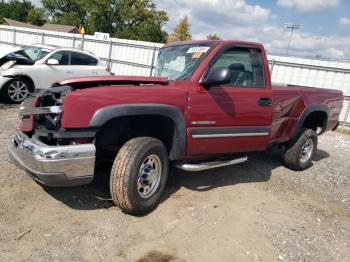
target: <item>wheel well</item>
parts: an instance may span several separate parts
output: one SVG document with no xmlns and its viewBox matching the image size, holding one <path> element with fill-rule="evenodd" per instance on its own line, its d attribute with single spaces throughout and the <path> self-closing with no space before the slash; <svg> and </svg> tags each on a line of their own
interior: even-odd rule
<svg viewBox="0 0 350 262">
<path fill-rule="evenodd" d="M 9 81 L 16 79 L 22 79 L 26 81 L 27 82 L 28 82 L 30 90 L 30 92 L 34 92 L 35 90 L 35 85 L 32 79 L 30 79 L 32 78 L 26 75 L 17 75 L 19 76 L 15 76 Z"/>
<path fill-rule="evenodd" d="M 99 156 L 106 157 L 114 157 L 122 146 L 129 140 L 136 137 L 147 136 L 156 138 L 163 142 L 168 152 L 170 159 L 175 157 L 177 148 L 175 144 L 177 135 L 174 121 L 169 117 L 158 115 L 138 115 L 134 116 L 124 116 L 115 118 L 109 121 L 103 126 L 101 128 L 96 135 L 95 139 L 95 143 L 97 151 L 96 154 L 98 158 Z"/>
<path fill-rule="evenodd" d="M 317 131 L 318 128 L 322 128 L 321 133 L 325 131 L 327 123 L 327 113 L 323 111 L 313 111 L 307 116 L 303 123 L 302 127 L 304 127 L 312 129 L 316 131 Z"/>
</svg>

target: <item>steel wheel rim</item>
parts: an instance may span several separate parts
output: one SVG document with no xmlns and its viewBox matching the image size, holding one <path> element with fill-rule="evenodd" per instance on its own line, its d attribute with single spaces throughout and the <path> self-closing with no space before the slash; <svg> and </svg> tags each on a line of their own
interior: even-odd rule
<svg viewBox="0 0 350 262">
<path fill-rule="evenodd" d="M 138 176 L 137 185 L 138 192 L 141 198 L 149 198 L 155 193 L 159 186 L 161 178 L 162 171 L 162 167 L 160 159 L 157 155 L 150 155 L 145 158 L 140 167 Z"/>
<path fill-rule="evenodd" d="M 314 146 L 312 139 L 307 139 L 305 143 L 303 145 L 300 154 L 299 158 L 301 163 L 306 163 L 310 158 L 312 154 Z"/>
<path fill-rule="evenodd" d="M 29 91 L 27 85 L 23 82 L 19 80 L 16 80 L 11 83 L 8 88 L 8 94 L 10 98 L 14 101 L 18 102 L 23 101 L 26 96 L 28 95 Z"/>
</svg>

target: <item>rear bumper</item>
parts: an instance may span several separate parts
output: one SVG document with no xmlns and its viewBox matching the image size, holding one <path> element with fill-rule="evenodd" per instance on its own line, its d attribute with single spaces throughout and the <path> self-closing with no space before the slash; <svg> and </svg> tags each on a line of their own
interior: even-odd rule
<svg viewBox="0 0 350 262">
<path fill-rule="evenodd" d="M 84 144 L 64 146 L 49 146 L 41 142 L 34 138 L 30 138 L 20 131 L 17 131 L 14 137 L 10 142 L 8 146 L 8 153 L 10 158 L 14 161 L 17 166 L 26 171 L 37 181 L 45 185 L 55 187 L 64 187 L 81 185 L 90 183 L 93 179 L 94 175 L 95 159 L 95 146 L 92 144 Z"/>
</svg>

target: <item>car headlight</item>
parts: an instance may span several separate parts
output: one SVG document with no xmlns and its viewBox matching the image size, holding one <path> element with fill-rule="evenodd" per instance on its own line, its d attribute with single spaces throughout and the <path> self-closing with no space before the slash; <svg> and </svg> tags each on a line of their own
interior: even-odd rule
<svg viewBox="0 0 350 262">
<path fill-rule="evenodd" d="M 9 61 L 5 63 L 1 66 L 1 69 L 6 70 L 10 69 L 16 62 L 17 61 L 11 61 L 13 60 Z"/>
</svg>

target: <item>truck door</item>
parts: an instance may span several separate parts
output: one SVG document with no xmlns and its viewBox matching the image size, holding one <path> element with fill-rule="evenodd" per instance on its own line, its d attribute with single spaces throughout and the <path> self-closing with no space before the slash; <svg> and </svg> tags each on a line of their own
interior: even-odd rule
<svg viewBox="0 0 350 262">
<path fill-rule="evenodd" d="M 188 155 L 197 155 L 219 153 L 228 153 L 261 150 L 266 148 L 270 140 L 270 128 L 272 121 L 272 97 L 270 83 L 270 78 L 265 76 L 268 73 L 266 57 L 259 48 L 246 46 L 230 46 L 215 56 L 210 63 L 210 68 L 221 67 L 230 69 L 230 83 L 225 85 L 212 86 L 208 88 L 198 84 L 198 88 L 191 89 L 189 93 L 188 108 L 188 146 L 187 151 Z"/>
</svg>

